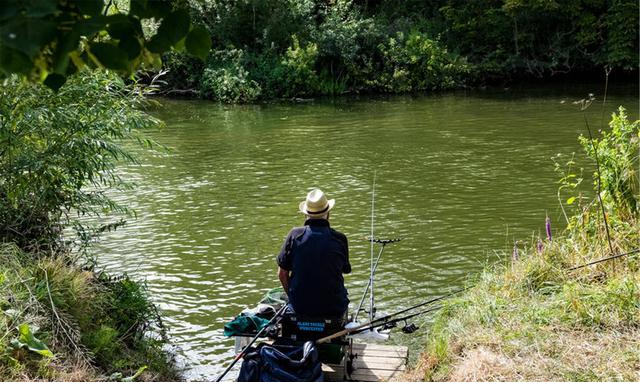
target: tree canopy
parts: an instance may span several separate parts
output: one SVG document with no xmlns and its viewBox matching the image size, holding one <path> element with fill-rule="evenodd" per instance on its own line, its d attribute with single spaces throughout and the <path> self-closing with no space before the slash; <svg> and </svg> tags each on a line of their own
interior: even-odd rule
<svg viewBox="0 0 640 382">
<path fill-rule="evenodd" d="M 202 26 L 192 24 L 187 10 L 171 1 L 161 0 L 133 0 L 121 6 L 119 2 L 95 0 L 4 0 L 0 9 L 0 73 L 5 76 L 14 73 L 22 74 L 36 81 L 42 81 L 51 88 L 58 89 L 66 80 L 67 76 L 85 67 L 101 67 L 111 69 L 123 74 L 129 74 L 142 67 L 160 66 L 160 54 L 171 49 L 187 51 L 191 54 L 204 59 L 207 55 L 211 46 L 209 32 Z"/>
</svg>

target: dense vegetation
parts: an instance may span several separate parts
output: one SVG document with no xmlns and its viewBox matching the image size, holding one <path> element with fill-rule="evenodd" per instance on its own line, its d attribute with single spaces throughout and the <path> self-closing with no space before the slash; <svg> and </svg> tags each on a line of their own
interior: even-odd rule
<svg viewBox="0 0 640 382">
<path fill-rule="evenodd" d="M 568 228 L 562 236 L 540 239 L 535 242 L 518 242 L 509 264 L 496 266 L 480 275 L 476 285 L 462 297 L 449 301 L 439 314 L 428 338 L 427 349 L 413 375 L 415 380 L 460 381 L 472 375 L 481 380 L 576 381 L 636 381 L 638 377 L 640 322 L 640 259 L 637 253 L 583 267 L 588 262 L 610 256 L 610 244 L 615 253 L 621 254 L 640 249 L 640 176 L 638 170 L 640 162 L 640 121 L 629 122 L 623 109 L 613 116 L 609 130 L 593 142 L 586 138 L 580 138 L 588 157 L 600 162 L 600 174 L 594 173 L 594 190 L 599 189 L 607 219 L 609 237 L 598 200 L 587 200 L 577 186 L 582 180 L 579 173 L 569 167 L 559 167 L 561 178 L 559 195 L 566 211 Z"/>
<path fill-rule="evenodd" d="M 259 0 L 228 1 L 205 0 L 188 2 L 193 23 L 206 27 L 213 42 L 211 52 L 204 63 L 184 53 L 170 52 L 163 57 L 164 67 L 170 71 L 166 76 L 168 94 L 192 94 L 225 102 L 247 102 L 262 98 L 293 97 L 369 92 L 422 92 L 525 78 L 550 78 L 569 73 L 585 74 L 596 72 L 600 78 L 604 66 L 622 72 L 637 71 L 638 31 L 638 3 L 630 0 L 529 1 L 517 0 L 471 1 L 444 0 L 432 1 L 343 0 L 323 1 L 302 0 L 294 1 Z"/>
<path fill-rule="evenodd" d="M 119 0 L 41 0 L 35 1 L 3 0 L 0 12 L 0 77 L 16 73 L 24 75 L 35 81 L 42 81 L 52 89 L 59 89 L 69 76 L 86 67 L 108 68 L 123 74 L 131 74 L 139 68 L 149 68 L 159 63 L 161 54 L 170 49 L 181 51 L 185 50 L 198 57 L 206 57 L 211 45 L 208 34 L 202 26 L 193 26 L 187 11 L 174 1 Z"/>
<path fill-rule="evenodd" d="M 126 212 L 126 207 L 115 204 L 106 192 L 129 187 L 114 170 L 116 163 L 136 161 L 121 145 L 124 140 L 133 140 L 147 146 L 151 143 L 139 135 L 140 129 L 158 126 L 160 122 L 140 110 L 145 105 L 144 91 L 139 87 L 127 85 L 116 75 L 102 71 L 82 71 L 70 77 L 57 93 L 45 86 L 10 77 L 0 84 L 0 378 L 8 381 L 44 379 L 85 381 L 100 380 L 105 373 L 117 381 L 145 370 L 157 380 L 175 380 L 175 371 L 163 348 L 166 343 L 160 318 L 154 306 L 148 299 L 144 285 L 124 275 L 114 277 L 98 270 L 90 245 L 102 232 L 122 224 L 121 220 L 108 221 L 108 212 Z"/>
</svg>

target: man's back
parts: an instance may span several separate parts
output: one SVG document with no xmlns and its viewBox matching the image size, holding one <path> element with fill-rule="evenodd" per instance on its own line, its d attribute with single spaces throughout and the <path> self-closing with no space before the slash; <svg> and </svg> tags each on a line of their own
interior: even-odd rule
<svg viewBox="0 0 640 382">
<path fill-rule="evenodd" d="M 280 268 L 291 272 L 288 287 L 289 300 L 294 310 L 301 315 L 317 317 L 340 317 L 347 311 L 349 301 L 342 274 L 352 272 L 348 257 L 348 244 L 346 236 L 330 227 L 328 220 L 320 219 L 310 219 L 305 222 L 305 227 L 294 228 L 289 233 L 277 260 Z"/>
</svg>

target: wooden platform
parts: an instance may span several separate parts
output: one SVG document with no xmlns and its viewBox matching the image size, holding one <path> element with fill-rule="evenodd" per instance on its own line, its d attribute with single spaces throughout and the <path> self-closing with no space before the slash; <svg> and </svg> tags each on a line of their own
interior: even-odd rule
<svg viewBox="0 0 640 382">
<path fill-rule="evenodd" d="M 339 381 L 370 382 L 387 381 L 403 373 L 406 367 L 408 352 L 408 348 L 403 346 L 397 346 L 370 344 L 354 343 L 353 347 L 354 351 L 357 356 L 354 360 L 354 370 L 349 378 L 344 378 L 344 368 L 338 365 L 323 365 L 323 370 L 327 381 Z"/>
</svg>

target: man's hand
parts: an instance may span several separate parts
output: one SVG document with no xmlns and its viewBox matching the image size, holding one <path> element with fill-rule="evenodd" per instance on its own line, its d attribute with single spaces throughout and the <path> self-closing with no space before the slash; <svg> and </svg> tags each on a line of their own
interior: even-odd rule
<svg viewBox="0 0 640 382">
<path fill-rule="evenodd" d="M 290 272 L 280 267 L 278 269 L 278 277 L 286 294 L 288 295 L 288 287 L 290 276 Z"/>
</svg>

